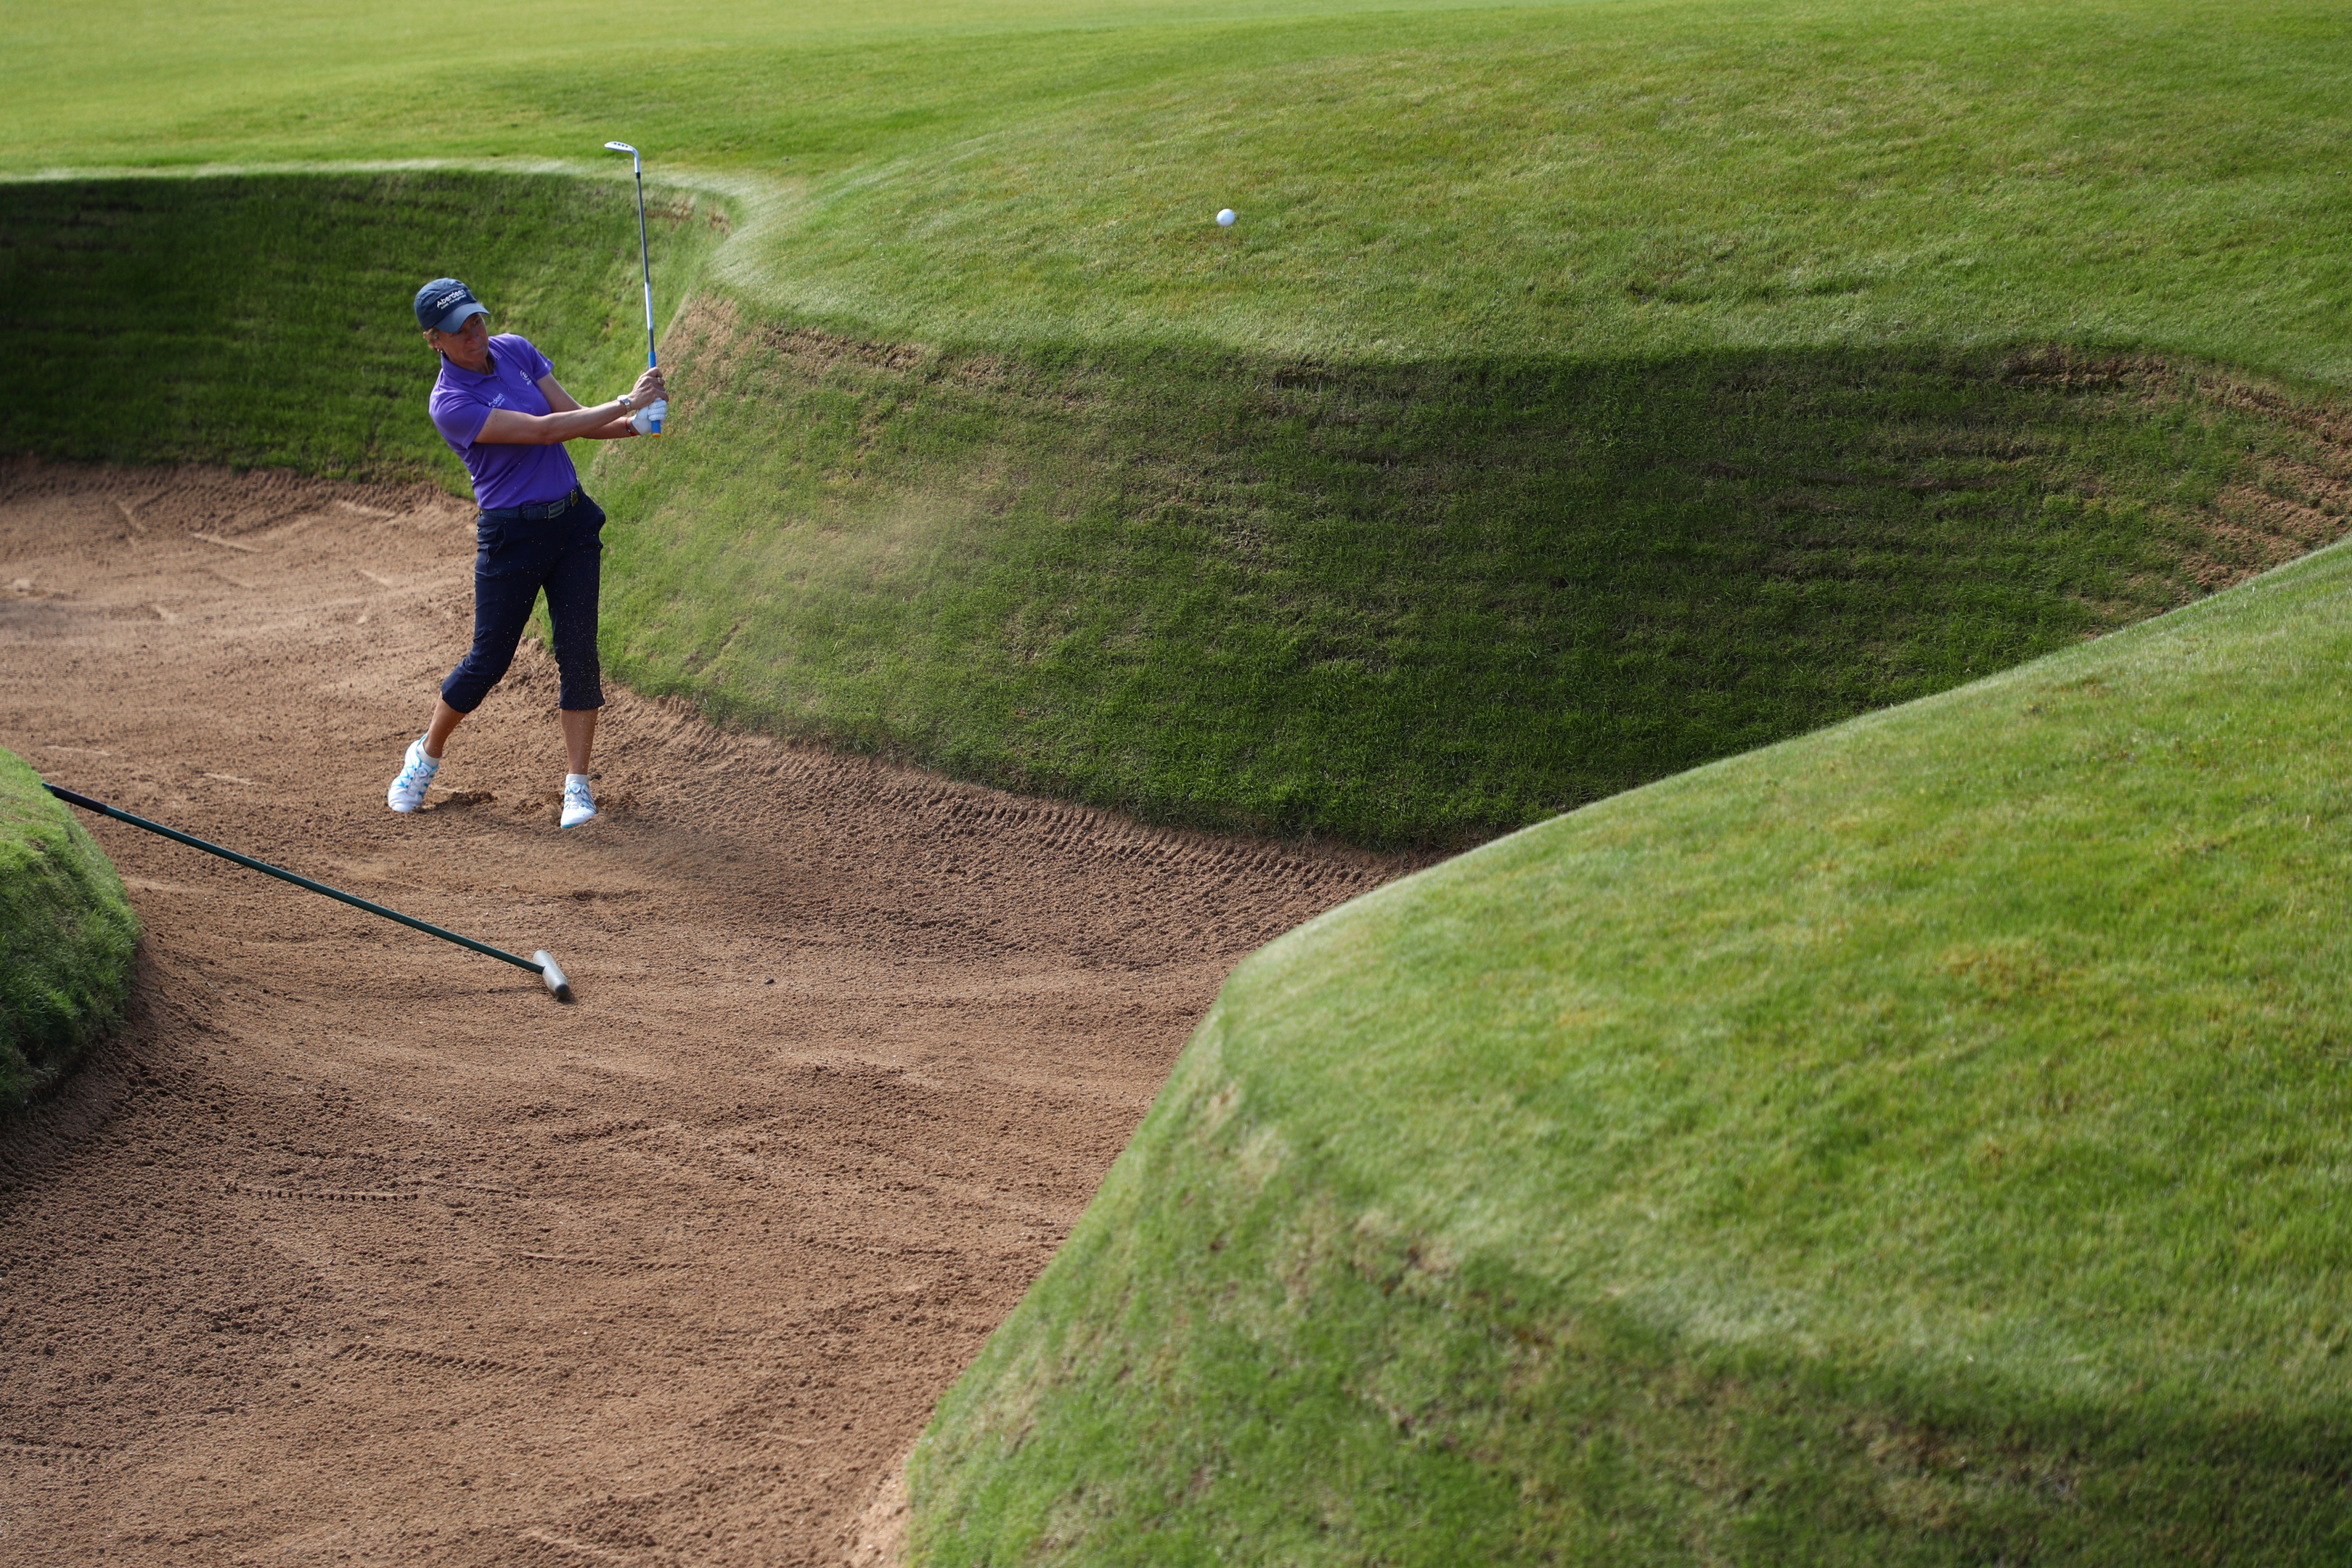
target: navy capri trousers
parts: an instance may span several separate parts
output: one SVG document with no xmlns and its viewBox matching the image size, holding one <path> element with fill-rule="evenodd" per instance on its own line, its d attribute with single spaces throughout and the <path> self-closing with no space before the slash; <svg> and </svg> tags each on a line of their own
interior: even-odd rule
<svg viewBox="0 0 2352 1568">
<path fill-rule="evenodd" d="M 601 570 L 601 531 L 606 518 L 595 502 L 575 487 L 566 499 L 541 505 L 489 510 L 478 513 L 474 642 L 470 649 L 443 684 L 441 698 L 460 713 L 471 713 L 508 670 L 536 599 L 542 590 L 546 594 L 561 682 L 559 706 L 567 710 L 593 710 L 603 706 L 597 645 L 597 612 Z"/>
</svg>

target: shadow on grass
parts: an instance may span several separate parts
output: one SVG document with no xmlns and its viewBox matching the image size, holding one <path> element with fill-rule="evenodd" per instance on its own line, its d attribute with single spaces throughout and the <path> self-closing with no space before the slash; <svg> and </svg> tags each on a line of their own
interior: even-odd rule
<svg viewBox="0 0 2352 1568">
<path fill-rule="evenodd" d="M 600 471 L 616 518 L 612 651 L 631 681 L 697 700 L 726 720 L 903 756 L 971 777 L 1199 826 L 1336 836 L 1368 845 L 1461 845 L 1715 758 L 1957 684 L 2168 608 L 2336 536 L 2343 525 L 2342 458 L 2324 435 L 2165 364 L 2024 351 L 1733 352 L 1675 359 L 1322 365 L 1163 350 L 1027 356 L 861 343 L 764 322 L 722 300 L 693 311 L 671 353 L 689 395 L 675 445 L 611 453 Z"/>
<path fill-rule="evenodd" d="M 368 479 L 433 478 L 462 489 L 463 474 L 424 412 L 436 366 L 413 320 L 415 290 L 436 274 L 465 278 L 493 311 L 493 331 L 523 332 L 552 357 L 568 388 L 587 402 L 623 389 L 643 353 L 635 200 L 626 184 L 554 176 L 424 172 L 0 183 L 0 347 L 16 364 L 42 367 L 38 391 L 0 405 L 0 452 L 115 463 L 214 462 Z M 656 193 L 651 235 L 666 309 L 673 309 L 727 221 L 715 207 Z"/>
</svg>

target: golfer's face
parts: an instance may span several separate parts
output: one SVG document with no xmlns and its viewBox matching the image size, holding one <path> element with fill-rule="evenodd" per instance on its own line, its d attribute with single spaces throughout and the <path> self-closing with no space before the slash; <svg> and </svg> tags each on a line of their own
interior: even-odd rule
<svg viewBox="0 0 2352 1568">
<path fill-rule="evenodd" d="M 486 350 L 488 337 L 487 316 L 477 314 L 467 319 L 456 332 L 434 331 L 427 334 L 432 346 L 438 352 L 461 363 L 477 361 Z"/>
</svg>

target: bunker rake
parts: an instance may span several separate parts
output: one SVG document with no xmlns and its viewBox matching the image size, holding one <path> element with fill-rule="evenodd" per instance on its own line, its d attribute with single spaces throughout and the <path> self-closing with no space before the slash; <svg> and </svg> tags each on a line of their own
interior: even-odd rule
<svg viewBox="0 0 2352 1568">
<path fill-rule="evenodd" d="M 53 795 L 68 804 L 112 818 L 330 898 L 481 954 L 536 973 L 559 1002 L 568 1004 L 575 1000 L 570 982 L 551 954 L 541 949 L 528 960 L 262 861 L 119 809 L 50 783 L 45 785 Z"/>
</svg>

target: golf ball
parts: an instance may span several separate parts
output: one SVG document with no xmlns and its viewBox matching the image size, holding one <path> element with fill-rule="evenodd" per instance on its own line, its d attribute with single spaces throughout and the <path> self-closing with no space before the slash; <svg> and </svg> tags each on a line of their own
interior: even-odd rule
<svg viewBox="0 0 2352 1568">
<path fill-rule="evenodd" d="M 1232 226 L 1237 220 L 1237 214 L 1231 207 L 1220 210 L 1215 216 L 1215 221 L 1221 226 Z"/>
</svg>

